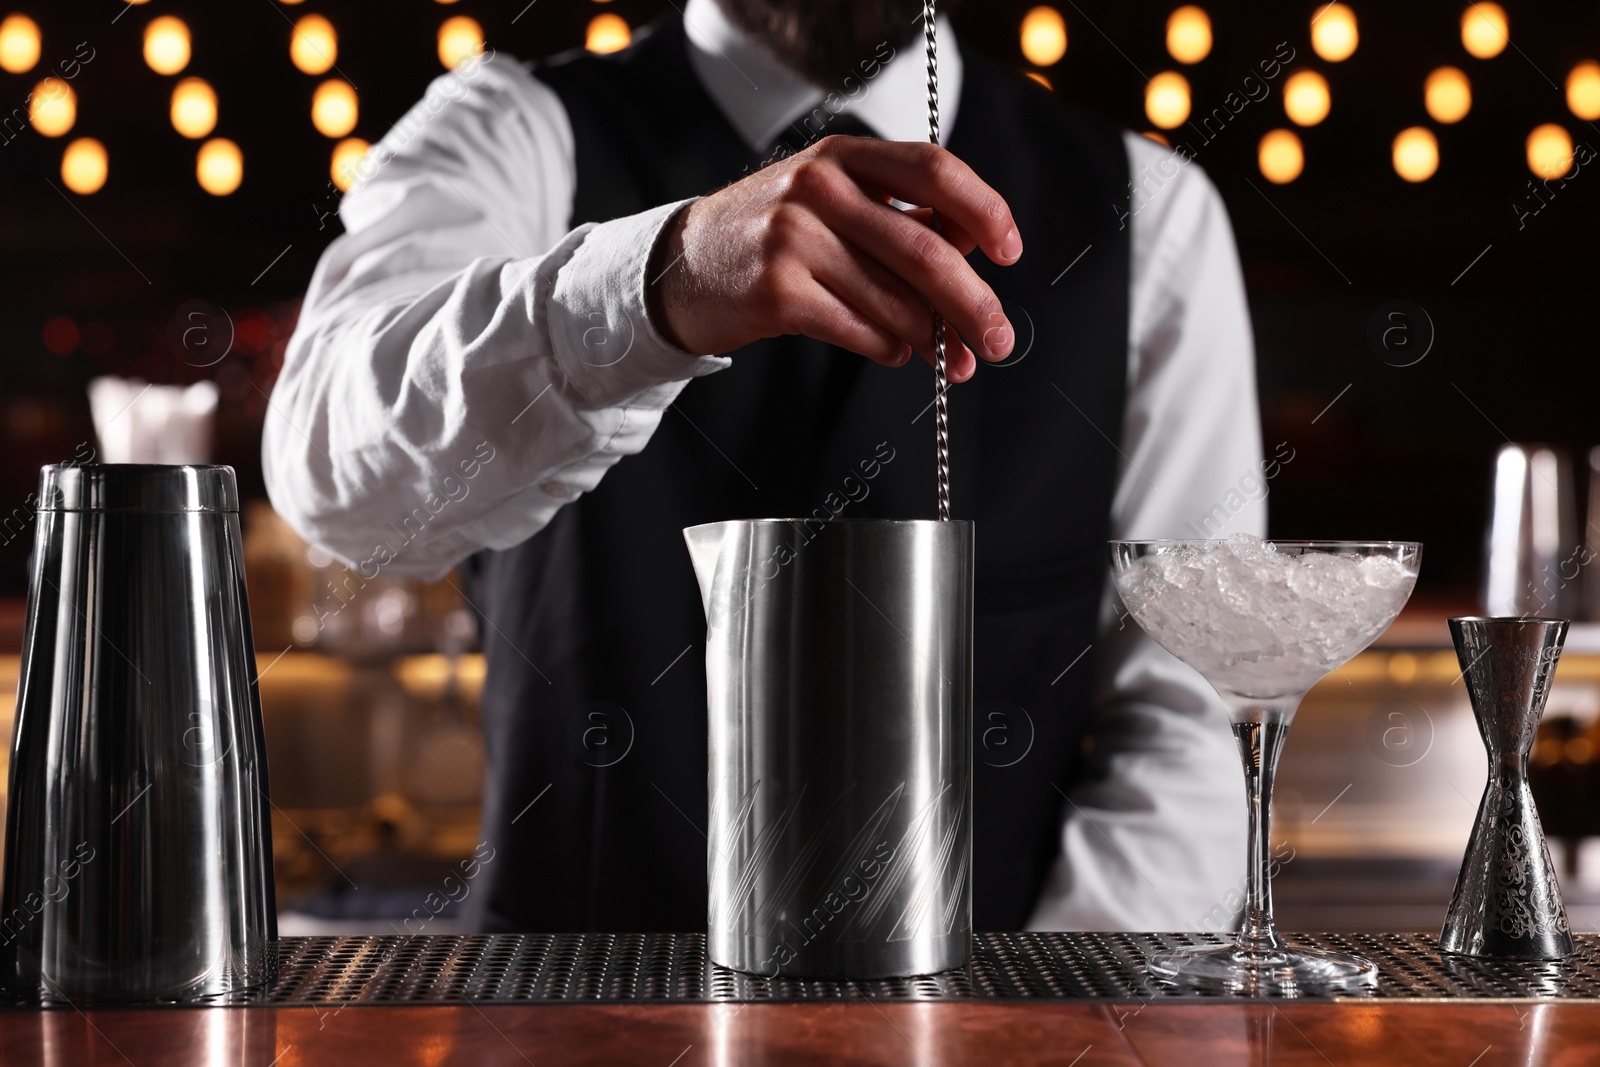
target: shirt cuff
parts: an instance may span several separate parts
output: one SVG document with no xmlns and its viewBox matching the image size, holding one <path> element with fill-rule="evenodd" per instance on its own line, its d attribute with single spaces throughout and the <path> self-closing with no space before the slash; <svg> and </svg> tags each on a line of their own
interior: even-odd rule
<svg viewBox="0 0 1600 1067">
<path fill-rule="evenodd" d="M 548 307 L 551 340 L 556 359 L 573 388 L 594 406 L 649 402 L 644 395 L 664 384 L 677 383 L 722 369 L 732 361 L 724 356 L 698 356 L 685 352 L 660 335 L 650 317 L 646 295 L 650 256 L 661 231 L 674 214 L 691 201 L 685 200 L 590 227 L 570 259 L 559 271 Z M 670 402 L 677 390 L 660 391 L 660 407 Z"/>
</svg>

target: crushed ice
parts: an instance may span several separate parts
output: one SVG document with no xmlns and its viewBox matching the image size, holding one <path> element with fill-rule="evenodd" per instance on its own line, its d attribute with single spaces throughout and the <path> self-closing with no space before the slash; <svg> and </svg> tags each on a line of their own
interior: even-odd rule
<svg viewBox="0 0 1600 1067">
<path fill-rule="evenodd" d="M 1272 542 L 1237 533 L 1225 541 L 1178 543 L 1146 556 L 1116 578 L 1118 592 L 1137 621 L 1156 640 L 1216 684 L 1241 693 L 1287 692 L 1304 688 L 1366 647 L 1388 626 L 1410 595 L 1417 571 L 1388 556 L 1282 551 Z"/>
</svg>

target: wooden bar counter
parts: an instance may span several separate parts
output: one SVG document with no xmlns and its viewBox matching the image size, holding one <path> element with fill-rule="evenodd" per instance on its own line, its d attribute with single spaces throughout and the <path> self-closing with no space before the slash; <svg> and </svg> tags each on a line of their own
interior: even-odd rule
<svg viewBox="0 0 1600 1067">
<path fill-rule="evenodd" d="M 1590 1065 L 1600 1061 L 1600 1005 L 1592 1003 L 1343 1003 L 1177 1004 L 855 1003 L 816 1003 L 484 1006 L 419 1005 L 333 1009 L 209 1008 L 10 1012 L 0 1019 L 0 1063 L 11 1065 L 109 1065 L 224 1064 L 251 1067 L 373 1063 L 391 1067 L 452 1065 L 641 1065 L 656 1067 L 802 1064 L 1156 1065 L 1238 1067 L 1269 1064 L 1491 1067 L 1507 1064 Z"/>
<path fill-rule="evenodd" d="M 708 963 L 704 933 L 282 937 L 275 981 L 233 1006 L 0 1008 L 0 1066 L 223 1064 L 250 1067 L 374 1063 L 389 1067 L 504 1064 L 674 1067 L 788 1064 L 1174 1065 L 1178 1067 L 1252 1067 L 1269 1064 L 1477 1067 L 1600 1064 L 1600 935 L 1579 934 L 1577 954 L 1560 962 L 1519 963 L 1439 956 L 1434 935 L 1301 935 L 1295 940 L 1364 953 L 1379 966 L 1378 984 L 1363 995 L 1323 999 L 1206 997 L 1155 983 L 1144 966 L 1150 952 L 1210 935 L 1111 933 L 986 933 L 975 935 L 971 966 L 931 976 L 856 982 L 742 975 Z"/>
</svg>

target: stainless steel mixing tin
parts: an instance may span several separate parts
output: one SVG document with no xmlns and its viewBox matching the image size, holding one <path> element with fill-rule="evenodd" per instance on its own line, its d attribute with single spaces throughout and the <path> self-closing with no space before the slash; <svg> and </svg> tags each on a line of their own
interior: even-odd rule
<svg viewBox="0 0 1600 1067">
<path fill-rule="evenodd" d="M 262 984 L 271 978 L 276 931 L 264 743 L 244 582 L 237 492 L 232 468 L 218 466 L 70 465 L 46 467 L 41 476 L 12 756 L 0 938 L 0 980 L 11 997 L 49 1003 L 204 1001 Z"/>
<path fill-rule="evenodd" d="M 710 957 L 723 966 L 770 976 L 869 978 L 934 972 L 968 963 L 971 939 L 972 582 L 973 530 L 971 522 L 755 520 L 702 525 L 685 530 L 708 618 Z"/>
</svg>

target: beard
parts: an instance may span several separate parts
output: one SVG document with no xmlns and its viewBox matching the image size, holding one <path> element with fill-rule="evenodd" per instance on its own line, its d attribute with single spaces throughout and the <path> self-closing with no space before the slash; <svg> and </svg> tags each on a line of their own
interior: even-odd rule
<svg viewBox="0 0 1600 1067">
<path fill-rule="evenodd" d="M 719 5 L 733 23 L 767 47 L 781 63 L 824 90 L 835 87 L 844 77 L 856 73 L 862 62 L 872 60 L 879 46 L 886 43 L 898 49 L 921 35 L 922 0 L 718 0 Z M 945 0 L 940 9 L 947 11 L 955 6 L 954 0 Z"/>
</svg>

